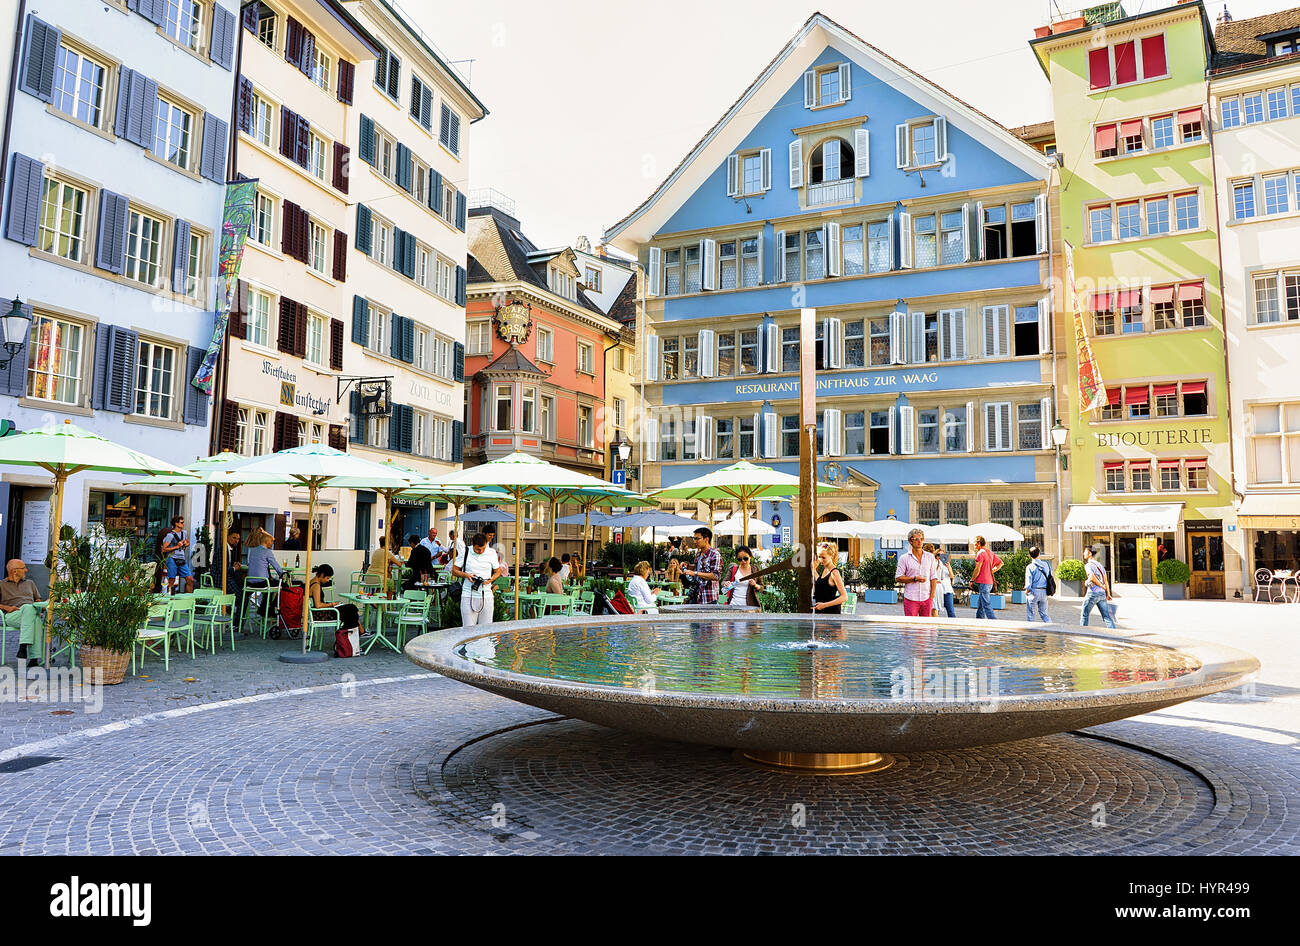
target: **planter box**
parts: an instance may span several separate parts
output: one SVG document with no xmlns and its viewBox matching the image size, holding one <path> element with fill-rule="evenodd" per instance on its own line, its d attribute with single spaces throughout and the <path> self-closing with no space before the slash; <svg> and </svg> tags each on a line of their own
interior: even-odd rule
<svg viewBox="0 0 1300 946">
<path fill-rule="evenodd" d="M 1026 593 L 1022 590 L 1018 589 L 1012 591 L 1010 597 L 1012 604 L 1024 604 L 1026 601 Z"/>
<path fill-rule="evenodd" d="M 1162 584 L 1163 594 L 1164 600 L 1186 600 L 1186 589 L 1184 584 Z"/>
<path fill-rule="evenodd" d="M 898 591 L 891 589 L 864 589 L 861 594 L 860 601 L 873 603 L 896 604 L 898 601 Z"/>
<path fill-rule="evenodd" d="M 1081 598 L 1083 594 L 1082 588 L 1083 584 L 1082 580 L 1078 581 L 1069 581 L 1058 578 L 1058 588 L 1056 597 L 1068 597 Z"/>
<path fill-rule="evenodd" d="M 1086 19 L 1080 15 L 1051 24 L 1051 30 L 1052 34 L 1059 34 L 1082 28 L 1087 25 Z"/>
<path fill-rule="evenodd" d="M 999 594 L 990 594 L 991 607 L 995 610 L 1003 610 L 1006 606 L 1006 596 Z"/>
<path fill-rule="evenodd" d="M 1051 35 L 1052 30 L 1050 25 L 1035 28 L 1034 33 L 1035 38 L 1042 38 Z"/>
</svg>

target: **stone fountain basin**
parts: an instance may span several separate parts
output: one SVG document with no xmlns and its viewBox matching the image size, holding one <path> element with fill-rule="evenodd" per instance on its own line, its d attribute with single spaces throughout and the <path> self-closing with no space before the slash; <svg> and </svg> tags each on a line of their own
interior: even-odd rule
<svg viewBox="0 0 1300 946">
<path fill-rule="evenodd" d="M 562 629 L 578 632 L 612 626 L 736 620 L 740 617 L 726 608 L 683 615 L 649 615 L 552 618 L 429 632 L 408 642 L 405 653 L 412 662 L 451 678 L 522 703 L 621 730 L 669 740 L 753 750 L 810 753 L 911 752 L 987 745 L 1079 729 L 1142 714 L 1235 687 L 1260 668 L 1256 657 L 1224 646 L 1152 634 L 1135 639 L 1064 628 L 1018 622 L 863 616 L 817 617 L 815 621 L 819 638 L 838 623 L 858 634 L 875 626 L 897 635 L 935 633 L 969 635 L 972 641 L 996 627 L 997 632 L 1053 633 L 1096 639 L 1097 645 L 1167 648 L 1179 652 L 1174 657 L 1200 666 L 1176 678 L 1134 683 L 1114 688 L 1002 696 L 989 700 L 933 700 L 917 694 L 899 698 L 849 699 L 809 696 L 789 697 L 643 688 L 574 681 L 486 666 L 459 653 L 466 643 L 490 636 Z M 772 615 L 782 621 L 814 623 L 813 615 Z"/>
</svg>

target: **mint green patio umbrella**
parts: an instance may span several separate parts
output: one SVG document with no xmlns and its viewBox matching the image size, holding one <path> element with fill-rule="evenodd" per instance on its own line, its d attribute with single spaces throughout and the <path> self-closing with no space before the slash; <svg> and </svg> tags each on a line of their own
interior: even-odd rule
<svg viewBox="0 0 1300 946">
<path fill-rule="evenodd" d="M 123 446 L 75 425 L 65 419 L 62 424 L 52 424 L 43 428 L 0 438 L 0 465 L 32 466 L 44 469 L 54 477 L 51 528 L 53 538 L 51 566 L 51 591 L 58 566 L 58 546 L 65 482 L 70 475 L 85 471 L 137 474 L 151 477 L 159 475 L 180 476 L 197 485 L 197 481 L 188 478 L 185 470 L 167 462 Z M 44 663 L 49 664 L 54 610 L 52 606 L 46 608 Z"/>
</svg>

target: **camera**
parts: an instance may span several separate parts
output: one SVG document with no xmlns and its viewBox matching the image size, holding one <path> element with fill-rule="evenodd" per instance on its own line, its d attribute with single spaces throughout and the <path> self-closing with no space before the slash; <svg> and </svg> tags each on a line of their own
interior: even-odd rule
<svg viewBox="0 0 1300 946">
<path fill-rule="evenodd" d="M 477 577 L 471 579 L 471 591 L 479 591 L 484 583 L 484 579 Z"/>
</svg>

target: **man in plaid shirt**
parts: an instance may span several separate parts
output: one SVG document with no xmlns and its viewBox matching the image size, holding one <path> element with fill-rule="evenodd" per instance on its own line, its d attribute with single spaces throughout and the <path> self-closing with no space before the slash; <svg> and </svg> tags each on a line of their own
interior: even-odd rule
<svg viewBox="0 0 1300 946">
<path fill-rule="evenodd" d="M 708 527 L 700 527 L 693 533 L 697 551 L 696 570 L 683 570 L 685 574 L 692 575 L 700 580 L 700 591 L 699 604 L 717 604 L 719 599 L 720 578 L 722 570 L 721 557 L 719 552 L 711 546 L 712 532 Z"/>
</svg>

